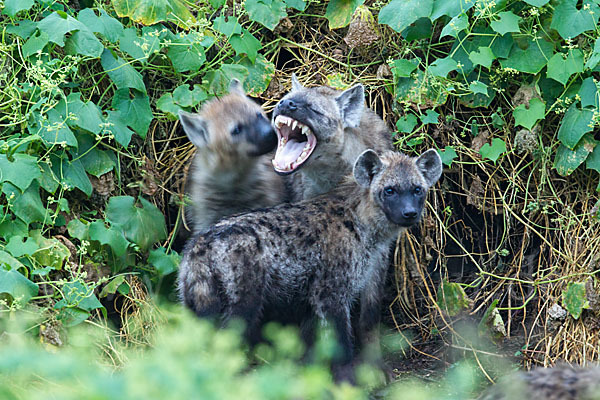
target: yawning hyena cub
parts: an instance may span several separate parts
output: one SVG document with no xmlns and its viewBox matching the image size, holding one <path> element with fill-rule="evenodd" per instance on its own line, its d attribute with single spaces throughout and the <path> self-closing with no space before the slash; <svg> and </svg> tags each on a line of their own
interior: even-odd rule
<svg viewBox="0 0 600 400">
<path fill-rule="evenodd" d="M 297 172 L 292 178 L 293 199 L 298 200 L 307 199 L 327 192 L 336 187 L 351 170 L 355 160 L 365 149 L 372 149 L 379 153 L 392 149 L 391 134 L 383 120 L 374 112 L 365 106 L 364 89 L 360 83 L 344 91 L 340 91 L 324 86 L 309 88 L 303 87 L 292 74 L 292 91 L 280 100 L 274 110 L 272 119 L 278 136 L 278 146 L 273 162 L 274 169 L 280 174 L 287 175 Z"/>
<path fill-rule="evenodd" d="M 186 190 L 192 202 L 188 212 L 195 233 L 201 232 L 223 217 L 253 209 L 271 206 L 281 203 L 285 199 L 282 178 L 274 173 L 269 161 L 272 156 L 267 154 L 275 148 L 277 138 L 270 123 L 261 107 L 245 95 L 239 80 L 232 80 L 229 92 L 226 96 L 207 102 L 197 114 L 180 111 L 179 115 L 182 126 L 189 139 L 196 147 L 196 154 L 192 164 Z"/>
<path fill-rule="evenodd" d="M 314 319 L 333 323 L 343 350 L 341 365 L 346 371 L 353 357 L 352 332 L 350 314 L 352 303 L 361 296 L 367 310 L 379 313 L 368 306 L 369 301 L 378 299 L 378 294 L 367 293 L 375 287 L 372 282 L 382 282 L 388 262 L 389 248 L 400 232 L 419 221 L 427 191 L 439 179 L 442 170 L 440 157 L 435 150 L 429 150 L 416 159 L 398 153 L 386 152 L 380 158 L 373 150 L 367 150 L 358 157 L 353 170 L 355 182 L 348 181 L 328 194 L 295 204 L 285 204 L 266 210 L 259 210 L 225 219 L 187 243 L 179 272 L 179 289 L 183 302 L 200 316 L 220 315 L 225 321 L 232 317 L 241 317 L 246 321 L 248 338 L 254 341 L 264 314 L 277 314 L 277 309 L 289 314 L 297 312 L 296 322 L 306 325 Z"/>
</svg>

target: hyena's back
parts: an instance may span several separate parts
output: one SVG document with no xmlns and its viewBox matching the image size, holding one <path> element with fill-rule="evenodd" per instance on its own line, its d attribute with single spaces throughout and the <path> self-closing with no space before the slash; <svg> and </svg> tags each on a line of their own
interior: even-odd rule
<svg viewBox="0 0 600 400">
<path fill-rule="evenodd" d="M 519 372 L 504 378 L 481 397 L 480 400 L 581 400 L 600 400 L 600 367 L 573 367 L 566 365 L 559 365 L 552 368 L 538 368 L 528 372 Z"/>
</svg>

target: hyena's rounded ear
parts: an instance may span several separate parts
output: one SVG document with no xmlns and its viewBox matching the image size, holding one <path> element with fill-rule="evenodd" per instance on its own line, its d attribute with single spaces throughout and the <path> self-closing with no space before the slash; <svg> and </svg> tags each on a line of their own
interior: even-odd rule
<svg viewBox="0 0 600 400">
<path fill-rule="evenodd" d="M 237 79 L 233 78 L 230 82 L 229 87 L 229 93 L 235 93 L 240 94 L 245 96 L 245 92 L 242 83 Z"/>
<path fill-rule="evenodd" d="M 292 87 L 292 91 L 295 91 L 302 90 L 304 87 L 299 81 L 295 73 L 292 73 L 291 79 Z"/>
<path fill-rule="evenodd" d="M 335 99 L 341 112 L 344 128 L 349 127 L 354 128 L 359 127 L 362 116 L 365 104 L 364 105 L 365 99 L 364 88 L 362 84 L 358 84 L 342 92 L 336 99 Z"/>
<path fill-rule="evenodd" d="M 442 172 L 442 161 L 440 156 L 436 149 L 430 149 L 424 153 L 416 160 L 416 164 L 426 181 L 429 187 L 433 186 L 438 180 L 441 176 Z"/>
<path fill-rule="evenodd" d="M 182 126 L 187 136 L 192 143 L 197 147 L 204 147 L 206 144 L 208 136 L 207 121 L 203 118 L 200 115 L 179 110 L 178 114 Z"/>
<path fill-rule="evenodd" d="M 353 174 L 356 181 L 361 187 L 366 188 L 370 187 L 371 181 L 376 174 L 381 171 L 383 165 L 379 157 L 375 151 L 370 149 L 368 149 L 360 154 L 355 163 L 353 169 Z"/>
</svg>

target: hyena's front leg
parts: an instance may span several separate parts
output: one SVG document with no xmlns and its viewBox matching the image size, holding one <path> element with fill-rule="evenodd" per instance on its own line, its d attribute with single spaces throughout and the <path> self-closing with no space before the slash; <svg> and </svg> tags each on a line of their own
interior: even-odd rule
<svg viewBox="0 0 600 400">
<path fill-rule="evenodd" d="M 362 292 L 360 298 L 360 314 L 357 335 L 360 349 L 366 356 L 368 361 L 380 361 L 382 357 L 379 340 L 379 328 L 381 308 L 381 301 L 383 294 L 383 282 L 379 279 L 371 279 Z"/>
<path fill-rule="evenodd" d="M 337 382 L 346 381 L 354 383 L 355 379 L 352 364 L 354 355 L 353 350 L 352 329 L 350 315 L 350 304 L 343 305 L 337 304 L 324 310 L 325 318 L 333 325 L 341 351 L 341 354 L 332 362 L 332 367 L 334 378 Z"/>
</svg>

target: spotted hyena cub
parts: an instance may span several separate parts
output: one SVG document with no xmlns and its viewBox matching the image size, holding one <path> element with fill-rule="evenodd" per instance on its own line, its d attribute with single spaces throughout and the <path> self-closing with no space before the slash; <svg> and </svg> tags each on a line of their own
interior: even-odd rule
<svg viewBox="0 0 600 400">
<path fill-rule="evenodd" d="M 272 206 L 280 203 L 285 199 L 282 178 L 273 172 L 269 161 L 272 155 L 268 155 L 276 146 L 277 138 L 270 123 L 261 107 L 245 95 L 239 80 L 232 80 L 229 92 L 226 96 L 207 102 L 197 114 L 180 111 L 179 116 L 184 131 L 196 148 L 196 154 L 193 160 L 186 188 L 192 204 L 187 210 L 187 215 L 191 221 L 195 233 L 203 231 L 223 217 L 257 208 Z"/>
<path fill-rule="evenodd" d="M 292 91 L 282 98 L 275 107 L 272 118 L 278 138 L 278 144 L 273 163 L 274 170 L 282 175 L 291 175 L 291 186 L 294 200 L 308 199 L 327 192 L 339 185 L 347 174 L 351 173 L 353 163 L 361 153 L 367 149 L 372 149 L 379 153 L 392 149 L 391 134 L 383 120 L 374 112 L 365 106 L 364 89 L 360 83 L 344 91 L 336 90 L 326 86 L 308 88 L 301 85 L 296 76 L 292 74 Z"/>
<path fill-rule="evenodd" d="M 371 282 L 382 282 L 388 262 L 389 248 L 399 233 L 419 221 L 428 189 L 439 179 L 442 169 L 440 157 L 435 150 L 429 150 L 416 159 L 397 153 L 387 152 L 380 156 L 368 149 L 358 157 L 353 170 L 354 181 L 349 177 L 346 183 L 328 194 L 295 204 L 285 204 L 269 209 L 255 211 L 225 219 L 187 243 L 179 271 L 179 289 L 183 302 L 200 316 L 220 316 L 225 321 L 233 317 L 241 317 L 246 321 L 248 338 L 252 341 L 258 338 L 258 331 L 264 315 L 286 314 L 299 324 L 310 327 L 314 321 L 330 321 L 337 333 L 343 352 L 338 371 L 347 371 L 353 356 L 353 344 L 350 314 L 352 303 L 362 296 L 365 309 L 379 313 L 368 306 L 369 301 L 378 301 L 378 293 L 369 293 L 375 286 Z"/>
</svg>

